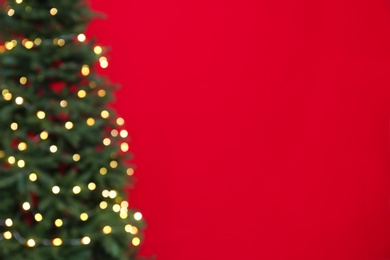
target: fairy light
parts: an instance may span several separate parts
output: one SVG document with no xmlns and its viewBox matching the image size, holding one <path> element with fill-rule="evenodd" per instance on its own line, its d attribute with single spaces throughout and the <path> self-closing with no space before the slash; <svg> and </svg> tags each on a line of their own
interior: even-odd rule
<svg viewBox="0 0 390 260">
<path fill-rule="evenodd" d="M 67 101 L 63 100 L 61 101 L 60 102 L 60 106 L 64 108 L 67 107 L 68 104 Z"/>
<path fill-rule="evenodd" d="M 86 122 L 88 126 L 93 126 L 95 124 L 95 120 L 92 118 L 88 118 Z"/>
<path fill-rule="evenodd" d="M 107 190 L 103 190 L 102 192 L 102 196 L 106 198 L 109 196 L 109 191 Z"/>
<path fill-rule="evenodd" d="M 141 245 L 140 244 L 140 239 L 138 237 L 134 237 L 132 240 L 132 244 L 135 246 Z"/>
<path fill-rule="evenodd" d="M 17 164 L 19 168 L 21 168 L 25 167 L 25 161 L 23 160 L 18 160 Z"/>
<path fill-rule="evenodd" d="M 100 55 L 101 54 L 103 50 L 102 51 L 102 47 L 98 46 L 95 46 L 94 48 L 94 52 L 96 55 Z"/>
<path fill-rule="evenodd" d="M 8 240 L 12 238 L 12 233 L 9 231 L 7 231 L 3 233 L 3 235 L 4 239 Z"/>
<path fill-rule="evenodd" d="M 118 134 L 118 130 L 114 129 L 112 131 L 111 129 L 111 134 L 113 137 L 117 137 L 119 133 Z"/>
<path fill-rule="evenodd" d="M 14 164 L 16 161 L 15 157 L 11 156 L 9 157 L 8 158 L 8 163 L 10 164 Z"/>
<path fill-rule="evenodd" d="M 9 101 L 12 99 L 12 94 L 11 93 L 7 93 L 3 95 L 4 100 Z"/>
<path fill-rule="evenodd" d="M 126 172 L 128 176 L 132 176 L 134 173 L 134 169 L 132 168 L 128 168 L 126 171 Z"/>
<path fill-rule="evenodd" d="M 96 184 L 92 182 L 88 184 L 88 189 L 92 191 L 96 189 Z"/>
<path fill-rule="evenodd" d="M 15 99 L 15 103 L 18 105 L 22 105 L 24 103 L 24 99 L 21 97 L 16 97 Z"/>
<path fill-rule="evenodd" d="M 16 130 L 18 129 L 18 124 L 15 122 L 11 124 L 10 127 L 11 129 L 15 131 Z"/>
<path fill-rule="evenodd" d="M 52 187 L 52 191 L 54 194 L 58 194 L 60 191 L 60 187 L 56 186 L 54 186 Z"/>
<path fill-rule="evenodd" d="M 107 174 L 107 169 L 104 167 L 102 167 L 99 172 L 100 172 L 101 175 L 103 175 Z"/>
<path fill-rule="evenodd" d="M 58 13 L 58 9 L 55 8 L 51 8 L 50 10 L 50 14 L 53 16 L 57 14 Z"/>
<path fill-rule="evenodd" d="M 65 43 L 66 43 L 64 39 L 58 39 L 57 44 L 57 45 L 61 47 L 65 45 Z"/>
<path fill-rule="evenodd" d="M 40 137 L 42 140 L 46 140 L 48 137 L 48 132 L 46 131 L 44 131 L 40 133 Z"/>
<path fill-rule="evenodd" d="M 128 215 L 126 212 L 121 212 L 119 216 L 121 217 L 119 218 L 126 219 L 127 219 Z"/>
<path fill-rule="evenodd" d="M 124 123 L 125 123 L 123 118 L 119 117 L 118 119 L 117 117 L 116 123 L 120 126 L 124 125 Z"/>
<path fill-rule="evenodd" d="M 112 232 L 112 228 L 109 226 L 105 226 L 102 230 L 104 234 L 108 234 Z"/>
<path fill-rule="evenodd" d="M 62 240 L 59 238 L 55 238 L 54 240 L 53 238 L 52 244 L 55 246 L 61 246 L 62 244 Z"/>
<path fill-rule="evenodd" d="M 21 4 L 23 1 L 24 0 L 15 0 L 16 4 Z"/>
<path fill-rule="evenodd" d="M 81 158 L 79 154 L 74 154 L 72 157 L 75 162 L 79 161 L 80 159 Z"/>
<path fill-rule="evenodd" d="M 106 91 L 102 89 L 98 91 L 98 96 L 101 97 L 107 96 L 106 95 Z"/>
<path fill-rule="evenodd" d="M 26 41 L 24 45 L 26 49 L 30 49 L 33 48 L 34 44 L 34 42 L 32 41 Z"/>
<path fill-rule="evenodd" d="M 118 162 L 114 161 L 111 161 L 110 164 L 111 169 L 112 168 L 116 168 L 118 166 Z"/>
<path fill-rule="evenodd" d="M 34 247 L 36 244 L 35 240 L 33 239 L 28 239 L 26 243 L 28 247 L 29 246 L 30 247 Z"/>
<path fill-rule="evenodd" d="M 32 183 L 33 182 L 37 181 L 38 177 L 36 173 L 32 173 L 29 175 L 29 179 Z"/>
<path fill-rule="evenodd" d="M 127 152 L 129 149 L 129 145 L 126 143 L 122 143 L 121 145 L 121 149 L 123 152 Z"/>
<path fill-rule="evenodd" d="M 124 129 L 120 131 L 120 135 L 122 138 L 126 138 L 128 135 L 128 134 L 127 130 Z"/>
<path fill-rule="evenodd" d="M 24 142 L 22 142 L 18 144 L 18 150 L 23 151 L 27 149 L 27 144 Z"/>
<path fill-rule="evenodd" d="M 13 221 L 9 218 L 5 220 L 5 224 L 7 227 L 11 227 L 13 225 Z"/>
<path fill-rule="evenodd" d="M 53 153 L 57 152 L 58 149 L 56 145 L 51 145 L 50 148 L 49 147 L 51 153 Z"/>
<path fill-rule="evenodd" d="M 102 201 L 99 205 L 101 209 L 106 209 L 108 207 L 108 203 L 106 201 Z"/>
<path fill-rule="evenodd" d="M 22 204 L 22 208 L 26 211 L 30 209 L 31 207 L 29 202 L 25 202 Z"/>
<path fill-rule="evenodd" d="M 36 213 L 34 216 L 35 220 L 38 222 L 42 221 L 43 220 L 43 216 L 39 213 Z"/>
<path fill-rule="evenodd" d="M 134 219 L 138 221 L 142 219 L 142 214 L 140 212 L 136 212 L 134 215 Z"/>
<path fill-rule="evenodd" d="M 79 93 L 77 94 L 79 98 L 85 98 L 86 96 L 86 91 L 85 90 L 81 90 L 77 92 Z"/>
<path fill-rule="evenodd" d="M 107 110 L 103 110 L 101 113 L 101 117 L 106 119 L 107 118 L 109 117 L 109 112 Z"/>
<path fill-rule="evenodd" d="M 56 227 L 61 227 L 63 225 L 63 221 L 60 219 L 56 219 L 54 223 Z"/>
<path fill-rule="evenodd" d="M 20 84 L 25 85 L 27 82 L 27 78 L 25 77 L 21 77 L 19 80 Z"/>
<path fill-rule="evenodd" d="M 120 205 L 118 204 L 114 204 L 113 207 L 113 211 L 115 212 L 119 212 L 120 210 Z"/>
<path fill-rule="evenodd" d="M 80 215 L 80 219 L 83 221 L 89 220 L 88 219 L 89 217 L 87 213 L 83 213 Z"/>
<path fill-rule="evenodd" d="M 104 138 L 103 143 L 105 146 L 109 146 L 111 144 L 111 140 L 108 138 Z"/>
<path fill-rule="evenodd" d="M 13 16 L 15 14 L 15 10 L 13 9 L 9 9 L 7 13 L 9 17 L 10 16 Z"/>
<path fill-rule="evenodd" d="M 86 236 L 81 239 L 81 243 L 84 245 L 88 245 L 91 241 L 90 237 Z"/>
<path fill-rule="evenodd" d="M 100 57 L 99 59 L 100 65 L 102 68 L 106 68 L 108 67 L 108 63 L 107 58 L 103 56 L 104 57 Z"/>
<path fill-rule="evenodd" d="M 69 130 L 73 128 L 73 123 L 69 121 L 65 123 L 65 128 Z"/>
<path fill-rule="evenodd" d="M 86 36 L 83 34 L 79 34 L 77 37 L 78 41 L 80 42 L 84 42 L 86 40 Z"/>
<path fill-rule="evenodd" d="M 45 112 L 41 111 L 38 111 L 37 114 L 36 114 L 39 119 L 44 119 L 46 115 Z"/>
<path fill-rule="evenodd" d="M 81 191 L 81 187 L 79 186 L 74 186 L 72 190 L 74 194 L 79 194 Z"/>
<path fill-rule="evenodd" d="M 15 47 L 13 43 L 11 42 L 7 42 L 9 41 L 5 42 L 5 47 L 7 50 L 11 50 Z"/>
<path fill-rule="evenodd" d="M 36 38 L 34 41 L 35 46 L 36 45 L 40 45 L 42 41 L 40 38 Z"/>
<path fill-rule="evenodd" d="M 130 204 L 126 201 L 122 201 L 121 203 L 121 207 L 123 208 L 127 208 L 129 205 Z"/>
<path fill-rule="evenodd" d="M 83 65 L 81 71 L 82 75 L 84 76 L 88 76 L 90 73 L 90 69 L 88 65 Z"/>
<path fill-rule="evenodd" d="M 112 199 L 113 199 L 117 196 L 117 192 L 115 190 L 111 190 L 109 193 L 109 197 Z"/>
</svg>

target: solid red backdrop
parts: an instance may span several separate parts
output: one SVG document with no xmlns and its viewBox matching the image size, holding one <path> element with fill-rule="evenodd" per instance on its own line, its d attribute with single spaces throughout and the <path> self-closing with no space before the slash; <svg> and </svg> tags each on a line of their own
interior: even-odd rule
<svg viewBox="0 0 390 260">
<path fill-rule="evenodd" d="M 144 1 L 122 0 L 114 1 L 92 0 L 92 8 L 108 13 L 108 19 L 95 21 L 90 28 L 89 35 L 96 35 L 101 44 L 111 46 L 110 65 L 106 72 L 112 80 L 122 85 L 115 105 L 127 122 L 127 127 L 132 138 L 131 149 L 135 155 L 137 184 L 131 194 L 130 204 L 142 211 L 148 223 L 142 255 L 155 255 L 162 260 L 258 259 L 267 260 L 303 259 L 330 260 L 376 260 L 390 258 L 389 172 L 390 6 L 388 1 L 344 0 L 316 1 L 306 0 L 290 1 L 228 0 Z"/>
</svg>

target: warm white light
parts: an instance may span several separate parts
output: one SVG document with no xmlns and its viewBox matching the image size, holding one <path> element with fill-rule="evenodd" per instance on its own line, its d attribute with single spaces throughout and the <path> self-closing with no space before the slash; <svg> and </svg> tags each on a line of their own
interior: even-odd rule
<svg viewBox="0 0 390 260">
<path fill-rule="evenodd" d="M 30 181 L 35 182 L 38 178 L 37 174 L 33 173 L 32 172 L 29 176 Z"/>
<path fill-rule="evenodd" d="M 117 196 L 117 192 L 115 190 L 111 190 L 109 193 L 109 197 L 113 199 Z"/>
<path fill-rule="evenodd" d="M 66 107 L 68 103 L 66 102 L 68 101 L 63 100 L 61 101 L 60 102 L 60 106 L 64 108 Z"/>
<path fill-rule="evenodd" d="M 8 240 L 12 238 L 12 233 L 9 231 L 7 231 L 3 233 L 3 237 L 7 240 Z"/>
<path fill-rule="evenodd" d="M 52 242 L 54 246 L 58 246 L 62 245 L 62 240 L 59 238 L 55 238 L 55 240 L 54 238 Z"/>
<path fill-rule="evenodd" d="M 140 239 L 138 237 L 134 237 L 132 240 L 132 244 L 135 246 L 138 246 L 140 243 Z"/>
<path fill-rule="evenodd" d="M 126 138 L 128 135 L 128 134 L 127 130 L 124 129 L 120 131 L 120 135 L 122 138 Z"/>
<path fill-rule="evenodd" d="M 36 213 L 34 217 L 37 222 L 43 221 L 42 220 L 43 218 L 41 214 L 39 213 L 37 213 L 37 215 Z"/>
<path fill-rule="evenodd" d="M 103 231 L 104 234 L 108 234 L 112 232 L 112 228 L 109 226 L 105 226 L 102 231 Z"/>
<path fill-rule="evenodd" d="M 24 103 L 24 99 L 21 97 L 16 97 L 15 99 L 15 103 L 18 105 L 22 105 Z"/>
<path fill-rule="evenodd" d="M 86 91 L 84 90 L 79 90 L 78 93 L 78 97 L 81 98 L 85 98 L 86 96 Z"/>
<path fill-rule="evenodd" d="M 50 14 L 54 16 L 55 15 L 58 13 L 58 9 L 54 8 L 51 8 L 50 10 Z"/>
<path fill-rule="evenodd" d="M 50 147 L 50 152 L 54 153 L 57 152 L 58 148 L 56 147 L 58 146 L 52 145 Z"/>
<path fill-rule="evenodd" d="M 82 238 L 81 241 L 82 244 L 87 245 L 91 242 L 91 239 L 87 236 L 86 236 Z"/>
<path fill-rule="evenodd" d="M 14 124 L 13 122 L 10 126 L 11 129 L 15 131 L 16 130 L 18 129 L 18 124 L 14 122 Z"/>
<path fill-rule="evenodd" d="M 121 149 L 123 152 L 127 152 L 129 149 L 129 145 L 126 143 L 122 143 L 120 147 L 121 147 Z"/>
<path fill-rule="evenodd" d="M 69 130 L 73 128 L 73 123 L 69 121 L 65 123 L 65 128 Z"/>
<path fill-rule="evenodd" d="M 36 243 L 33 239 L 28 239 L 30 240 L 27 240 L 26 244 L 28 245 L 26 246 L 33 247 L 37 244 Z"/>
<path fill-rule="evenodd" d="M 23 168 L 25 165 L 25 161 L 23 160 L 19 160 L 17 163 L 18 167 Z"/>
<path fill-rule="evenodd" d="M 37 114 L 36 114 L 39 119 L 44 119 L 46 115 L 45 116 L 45 112 L 41 111 L 38 111 Z"/>
<path fill-rule="evenodd" d="M 57 219 L 55 220 L 55 224 L 57 227 L 61 227 L 63 225 L 63 221 L 61 219 Z"/>
<path fill-rule="evenodd" d="M 11 227 L 13 225 L 13 221 L 9 218 L 5 220 L 5 225 L 9 227 Z"/>
<path fill-rule="evenodd" d="M 47 131 L 43 131 L 42 133 L 41 131 L 40 137 L 42 140 L 46 140 L 48 137 L 48 132 Z"/>
<path fill-rule="evenodd" d="M 72 188 L 74 189 L 72 190 L 74 194 L 79 194 L 81 191 L 81 187 L 80 186 L 76 186 Z"/>
<path fill-rule="evenodd" d="M 86 36 L 83 34 L 79 34 L 77 37 L 78 41 L 83 42 L 86 40 Z"/>
<path fill-rule="evenodd" d="M 136 212 L 134 215 L 134 219 L 138 221 L 142 219 L 142 214 L 140 212 Z"/>
<path fill-rule="evenodd" d="M 102 201 L 99 205 L 101 209 L 106 209 L 108 205 L 108 203 L 104 201 Z"/>
<path fill-rule="evenodd" d="M 89 220 L 88 219 L 89 217 L 87 213 L 83 213 L 80 215 L 80 219 L 83 221 Z"/>
<path fill-rule="evenodd" d="M 54 186 L 53 188 L 52 186 L 52 191 L 54 194 L 58 194 L 60 191 L 60 187 L 56 186 Z"/>
<path fill-rule="evenodd" d="M 101 117 L 104 118 L 108 118 L 109 116 L 109 112 L 107 110 L 103 110 L 101 113 Z"/>
<path fill-rule="evenodd" d="M 31 207 L 29 202 L 25 202 L 22 204 L 22 208 L 27 211 L 27 209 L 28 211 Z"/>
<path fill-rule="evenodd" d="M 94 49 L 95 54 L 99 55 L 100 54 L 102 53 L 102 48 L 99 46 L 95 46 Z"/>
<path fill-rule="evenodd" d="M 88 189 L 91 190 L 91 191 L 96 189 L 96 184 L 92 182 L 88 184 Z"/>
<path fill-rule="evenodd" d="M 15 12 L 14 9 L 9 9 L 8 14 L 7 12 L 8 16 L 13 16 Z"/>
<path fill-rule="evenodd" d="M 77 162 L 78 161 L 80 160 L 80 155 L 78 154 L 74 154 L 72 158 L 73 158 L 73 160 Z"/>
</svg>

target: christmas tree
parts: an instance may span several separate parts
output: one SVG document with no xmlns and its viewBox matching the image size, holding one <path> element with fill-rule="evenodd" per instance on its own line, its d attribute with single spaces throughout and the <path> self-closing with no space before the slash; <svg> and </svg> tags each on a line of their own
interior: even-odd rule
<svg viewBox="0 0 390 260">
<path fill-rule="evenodd" d="M 83 0 L 54 1 L 50 0 L 9 0 L 0 3 L 0 59 L 0 123 L 0 233 L 0 259 L 135 259 L 142 236 L 139 231 L 143 225 L 141 213 L 128 208 L 126 185 L 132 183 L 133 168 L 126 164 L 129 158 L 128 132 L 124 128 L 124 121 L 108 106 L 112 99 L 114 86 L 105 78 L 98 75 L 95 69 L 107 67 L 106 49 L 96 45 L 95 41 L 87 39 L 84 33 L 85 27 L 94 15 Z"/>
</svg>

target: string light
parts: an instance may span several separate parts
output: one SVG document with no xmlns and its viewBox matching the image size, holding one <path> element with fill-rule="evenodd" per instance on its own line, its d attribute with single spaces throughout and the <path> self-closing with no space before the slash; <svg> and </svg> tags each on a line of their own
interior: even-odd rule
<svg viewBox="0 0 390 260">
<path fill-rule="evenodd" d="M 15 47 L 13 43 L 11 42 L 7 42 L 9 41 L 5 42 L 5 47 L 7 50 L 11 50 Z"/>
<path fill-rule="evenodd" d="M 17 163 L 17 164 L 19 168 L 23 168 L 25 165 L 25 161 L 23 160 L 19 160 Z"/>
<path fill-rule="evenodd" d="M 104 138 L 103 143 L 105 146 L 109 146 L 111 144 L 111 140 L 108 138 Z"/>
<path fill-rule="evenodd" d="M 114 137 L 118 136 L 119 132 L 118 134 L 118 130 L 114 129 L 112 130 L 111 131 L 111 135 Z"/>
<path fill-rule="evenodd" d="M 80 155 L 78 154 L 74 154 L 73 157 L 72 157 L 75 162 L 79 161 L 80 159 Z"/>
<path fill-rule="evenodd" d="M 108 67 L 108 63 L 107 58 L 103 56 L 104 57 L 100 57 L 99 59 L 100 65 L 102 68 L 106 68 Z"/>
<path fill-rule="evenodd" d="M 83 34 L 79 34 L 77 37 L 78 41 L 83 42 L 86 40 L 86 36 Z"/>
<path fill-rule="evenodd" d="M 11 156 L 7 158 L 9 159 L 8 160 L 9 164 L 14 164 L 16 161 L 15 157 Z"/>
<path fill-rule="evenodd" d="M 60 188 L 58 186 L 54 186 L 52 187 L 52 191 L 54 194 L 58 194 L 60 192 Z"/>
<path fill-rule="evenodd" d="M 50 152 L 54 153 L 57 152 L 58 149 L 56 145 L 51 145 L 50 148 Z"/>
<path fill-rule="evenodd" d="M 142 214 L 140 212 L 136 212 L 134 215 L 134 219 L 138 221 L 142 219 Z"/>
<path fill-rule="evenodd" d="M 21 77 L 19 80 L 20 84 L 25 85 L 27 82 L 27 78 L 25 77 Z"/>
<path fill-rule="evenodd" d="M 24 142 L 22 142 L 18 144 L 18 150 L 23 151 L 27 149 L 27 144 Z"/>
<path fill-rule="evenodd" d="M 54 240 L 53 238 L 52 244 L 55 246 L 61 246 L 62 244 L 62 240 L 59 238 L 55 238 Z"/>
<path fill-rule="evenodd" d="M 64 108 L 66 107 L 68 103 L 66 102 L 68 101 L 63 100 L 61 101 L 60 102 L 60 106 Z"/>
<path fill-rule="evenodd" d="M 73 128 L 73 123 L 69 121 L 65 123 L 65 128 L 69 130 Z"/>
<path fill-rule="evenodd" d="M 108 234 L 112 232 L 112 228 L 109 226 L 105 226 L 102 231 L 103 231 L 104 234 Z"/>
<path fill-rule="evenodd" d="M 138 246 L 140 243 L 140 239 L 138 237 L 134 237 L 132 240 L 132 244 L 135 246 Z"/>
<path fill-rule="evenodd" d="M 46 140 L 48 137 L 48 132 L 47 131 L 43 131 L 42 133 L 41 131 L 40 137 L 42 140 Z"/>
<path fill-rule="evenodd" d="M 13 9 L 9 9 L 7 13 L 9 17 L 10 16 L 13 16 L 15 12 L 15 10 Z"/>
<path fill-rule="evenodd" d="M 96 184 L 92 182 L 88 184 L 88 189 L 92 191 L 96 189 Z"/>
<path fill-rule="evenodd" d="M 98 46 L 95 46 L 94 49 L 94 53 L 98 55 L 100 55 L 102 52 L 102 47 Z"/>
<path fill-rule="evenodd" d="M 85 90 L 82 90 L 78 91 L 78 97 L 81 98 L 85 98 L 86 96 L 86 91 Z"/>
<path fill-rule="evenodd" d="M 101 175 L 103 175 L 107 174 L 107 169 L 104 167 L 102 167 L 99 172 L 100 172 Z"/>
<path fill-rule="evenodd" d="M 11 129 L 15 131 L 16 130 L 18 129 L 18 124 L 15 122 L 11 124 L 10 127 Z"/>
<path fill-rule="evenodd" d="M 13 221 L 9 218 L 5 220 L 5 225 L 9 227 L 11 227 L 13 225 Z"/>
<path fill-rule="evenodd" d="M 128 168 L 126 172 L 128 176 L 132 176 L 134 173 L 134 169 L 130 168 Z"/>
<path fill-rule="evenodd" d="M 34 42 L 32 41 L 26 41 L 24 45 L 26 49 L 30 49 L 33 48 L 34 44 Z"/>
<path fill-rule="evenodd" d="M 86 122 L 88 126 L 93 126 L 95 122 L 96 121 L 92 118 L 88 118 Z"/>
<path fill-rule="evenodd" d="M 21 4 L 23 1 L 24 0 L 15 0 L 16 4 Z"/>
<path fill-rule="evenodd" d="M 43 218 L 41 214 L 40 213 L 36 213 L 34 216 L 35 220 L 38 222 L 42 221 Z"/>
<path fill-rule="evenodd" d="M 104 201 L 102 201 L 99 205 L 101 209 L 106 209 L 108 207 L 108 203 Z"/>
<path fill-rule="evenodd" d="M 129 149 L 129 145 L 126 143 L 122 143 L 121 145 L 121 149 L 123 152 L 127 152 Z"/>
<path fill-rule="evenodd" d="M 26 246 L 33 247 L 37 244 L 36 243 L 34 239 L 30 239 L 26 241 L 28 242 L 26 244 L 28 245 Z"/>
<path fill-rule="evenodd" d="M 65 45 L 65 40 L 63 39 L 58 39 L 57 42 L 58 46 L 62 47 L 63 46 Z"/>
<path fill-rule="evenodd" d="M 80 215 L 80 219 L 83 221 L 89 220 L 88 219 L 89 217 L 87 213 L 83 213 Z"/>
<path fill-rule="evenodd" d="M 57 14 L 58 13 L 58 9 L 55 8 L 51 8 L 50 10 L 50 14 L 53 16 Z"/>
<path fill-rule="evenodd" d="M 125 125 L 124 124 L 124 119 L 120 117 L 119 118 L 118 117 L 116 121 L 119 126 Z"/>
<path fill-rule="evenodd" d="M 122 209 L 123 208 L 127 208 L 129 205 L 127 201 L 122 201 L 121 204 Z"/>
<path fill-rule="evenodd" d="M 81 243 L 84 245 L 88 245 L 91 241 L 91 239 L 87 236 L 86 236 L 81 239 Z"/>
<path fill-rule="evenodd" d="M 55 222 L 55 226 L 57 227 L 61 227 L 63 225 L 63 221 L 60 219 L 56 219 Z"/>
<path fill-rule="evenodd" d="M 40 38 L 36 38 L 34 41 L 35 45 L 40 45 L 42 41 Z"/>
<path fill-rule="evenodd" d="M 79 186 L 74 186 L 72 190 L 74 194 L 79 194 L 81 191 L 81 187 Z"/>
<path fill-rule="evenodd" d="M 107 110 L 103 110 L 101 113 L 101 117 L 106 119 L 107 118 L 109 117 L 109 112 Z"/>
<path fill-rule="evenodd" d="M 3 95 L 4 100 L 9 101 L 12 99 L 12 94 L 11 93 L 7 93 Z"/>
<path fill-rule="evenodd" d="M 81 71 L 82 75 L 84 76 L 88 76 L 90 73 L 90 69 L 88 65 L 83 65 Z"/>
<path fill-rule="evenodd" d="M 120 205 L 119 204 L 115 204 L 114 206 L 113 204 L 113 211 L 115 212 L 119 212 L 120 210 Z"/>
<path fill-rule="evenodd" d="M 98 96 L 100 97 L 104 97 L 106 95 L 106 91 L 102 89 L 98 91 Z"/>
<path fill-rule="evenodd" d="M 29 179 L 31 182 L 35 182 L 38 178 L 38 177 L 36 173 L 32 173 L 29 175 Z"/>
<path fill-rule="evenodd" d="M 102 196 L 106 198 L 109 196 L 109 191 L 107 190 L 103 190 L 102 192 Z"/>
<path fill-rule="evenodd" d="M 22 105 L 24 103 L 24 99 L 21 97 L 16 97 L 15 99 L 15 103 L 18 105 Z"/>
<path fill-rule="evenodd" d="M 112 168 L 116 168 L 118 165 L 119 164 L 115 161 L 111 161 L 110 163 L 110 167 Z"/>
<path fill-rule="evenodd" d="M 128 135 L 128 134 L 127 130 L 122 130 L 120 131 L 120 135 L 122 138 L 126 138 Z"/>
<path fill-rule="evenodd" d="M 22 208 L 26 211 L 30 209 L 31 207 L 29 202 L 25 202 L 22 204 Z"/>
<path fill-rule="evenodd" d="M 39 119 L 44 119 L 46 115 L 45 112 L 41 111 L 38 111 L 37 114 L 36 114 Z"/>
<path fill-rule="evenodd" d="M 117 192 L 115 190 L 111 190 L 109 193 L 109 197 L 112 199 L 113 199 L 117 196 Z"/>
<path fill-rule="evenodd" d="M 9 231 L 7 231 L 3 233 L 3 237 L 7 240 L 8 240 L 12 238 L 12 233 Z"/>
</svg>

